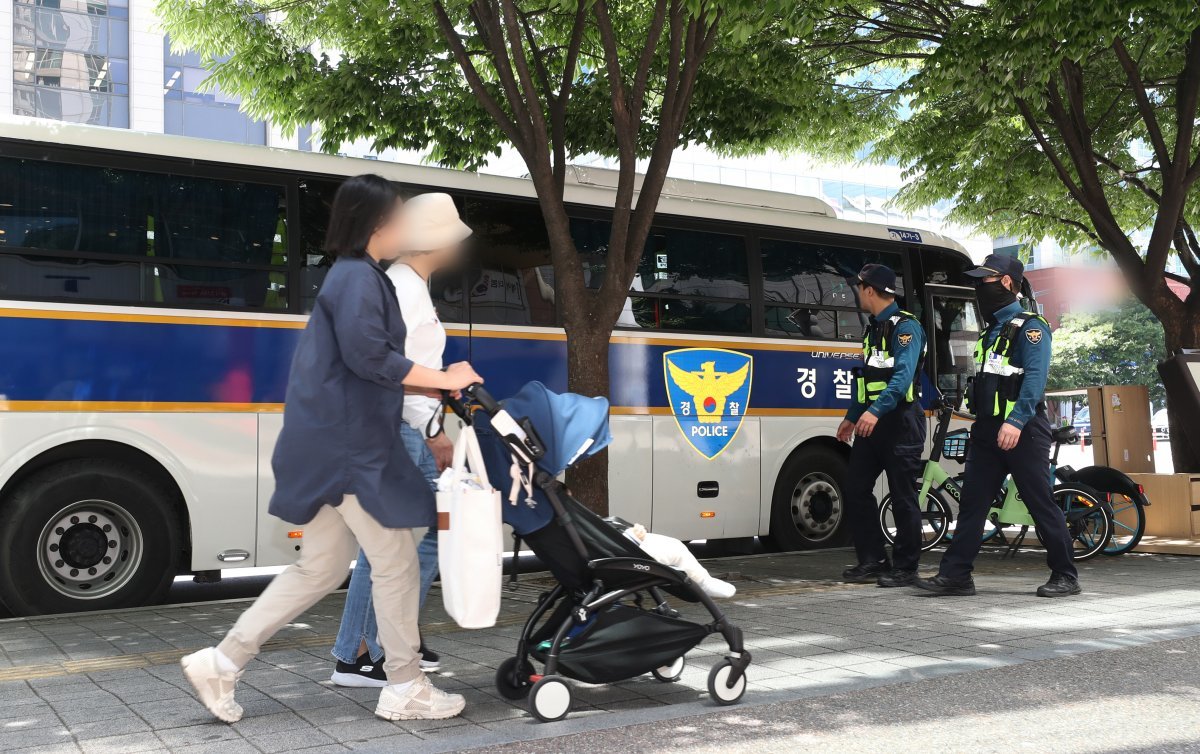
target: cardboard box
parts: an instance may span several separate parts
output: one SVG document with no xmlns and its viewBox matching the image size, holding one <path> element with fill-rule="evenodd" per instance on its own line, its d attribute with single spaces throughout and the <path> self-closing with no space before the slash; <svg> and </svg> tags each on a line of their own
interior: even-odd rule
<svg viewBox="0 0 1200 754">
<path fill-rule="evenodd" d="M 1091 428 L 1089 438 L 1094 444 L 1094 463 L 1104 465 L 1129 473 L 1153 473 L 1155 469 L 1149 398 L 1146 385 L 1088 387 Z"/>
<path fill-rule="evenodd" d="M 1176 539 L 1187 539 L 1200 535 L 1200 504 L 1200 475 L 1184 474 L 1151 474 L 1133 473 L 1129 476 L 1137 483 L 1142 485 L 1151 504 L 1146 510 L 1146 535 Z"/>
</svg>

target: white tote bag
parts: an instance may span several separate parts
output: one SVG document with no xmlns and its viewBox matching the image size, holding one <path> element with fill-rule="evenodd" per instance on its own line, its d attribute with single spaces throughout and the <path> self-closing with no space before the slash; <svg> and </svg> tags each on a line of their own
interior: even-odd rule
<svg viewBox="0 0 1200 754">
<path fill-rule="evenodd" d="M 489 482 L 476 435 L 472 427 L 465 426 L 455 442 L 452 466 L 441 475 L 437 494 L 439 567 L 445 610 L 458 625 L 467 629 L 489 628 L 495 624 L 500 608 L 502 585 L 503 540 L 500 494 Z"/>
</svg>

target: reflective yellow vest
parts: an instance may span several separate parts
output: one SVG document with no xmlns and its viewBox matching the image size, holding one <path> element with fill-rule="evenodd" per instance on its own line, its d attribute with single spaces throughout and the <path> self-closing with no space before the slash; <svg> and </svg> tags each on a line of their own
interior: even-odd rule
<svg viewBox="0 0 1200 754">
<path fill-rule="evenodd" d="M 882 394 L 895 371 L 895 357 L 892 348 L 893 336 L 899 324 L 906 320 L 915 320 L 915 315 L 902 310 L 886 320 L 877 321 L 868 328 L 863 339 L 864 366 L 857 380 L 857 397 L 859 403 L 870 405 Z M 914 402 L 918 396 L 918 388 L 921 371 L 928 344 L 924 342 L 913 379 L 904 396 L 904 400 L 910 403 Z"/>
<path fill-rule="evenodd" d="M 1024 368 L 1011 363 L 1012 346 L 1024 325 L 1031 319 L 1038 319 L 1049 329 L 1049 323 L 1036 312 L 1021 312 L 1004 325 L 996 339 L 990 346 L 985 346 L 988 329 L 984 330 L 976 344 L 974 354 L 977 372 L 972 382 L 967 401 L 968 410 L 978 417 L 996 417 L 1007 418 L 1013 410 L 1024 379 Z"/>
</svg>

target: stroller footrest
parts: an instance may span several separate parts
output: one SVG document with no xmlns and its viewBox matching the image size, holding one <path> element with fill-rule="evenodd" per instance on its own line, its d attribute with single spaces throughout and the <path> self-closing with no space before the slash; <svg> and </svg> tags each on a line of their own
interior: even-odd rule
<svg viewBox="0 0 1200 754">
<path fill-rule="evenodd" d="M 588 563 L 588 567 L 597 578 L 603 580 L 607 577 L 618 581 L 650 577 L 660 579 L 667 583 L 682 586 L 686 581 L 686 576 L 681 571 L 653 560 L 629 557 L 615 557 L 592 560 Z"/>
</svg>

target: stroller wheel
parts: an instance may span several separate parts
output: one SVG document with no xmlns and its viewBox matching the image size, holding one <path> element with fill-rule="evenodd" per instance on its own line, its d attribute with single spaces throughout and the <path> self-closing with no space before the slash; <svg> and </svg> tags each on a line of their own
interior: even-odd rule
<svg viewBox="0 0 1200 754">
<path fill-rule="evenodd" d="M 733 671 L 731 659 L 725 658 L 711 668 L 708 679 L 708 690 L 711 698 L 719 705 L 731 705 L 737 703 L 745 692 L 747 683 L 746 676 L 744 672 L 732 686 L 729 685 L 729 679 Z"/>
<path fill-rule="evenodd" d="M 521 661 L 516 657 L 509 657 L 500 664 L 495 676 L 495 684 L 498 691 L 506 700 L 519 700 L 528 696 L 532 683 L 529 679 L 534 671 L 528 661 Z M 518 664 L 520 663 L 520 671 L 516 672 Z"/>
<path fill-rule="evenodd" d="M 652 670 L 651 674 L 658 680 L 665 683 L 674 682 L 679 680 L 686 665 L 686 658 L 681 656 L 669 664 Z"/>
<path fill-rule="evenodd" d="M 553 722 L 563 719 L 569 713 L 572 702 L 570 687 L 562 677 L 552 675 L 544 677 L 534 684 L 529 693 L 529 708 L 532 714 L 542 722 Z"/>
</svg>

